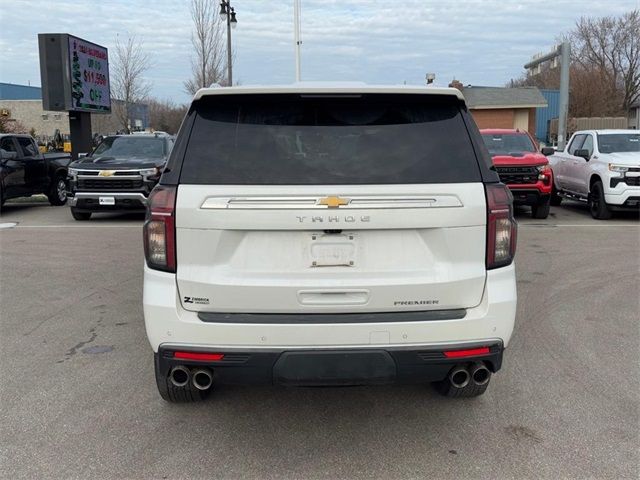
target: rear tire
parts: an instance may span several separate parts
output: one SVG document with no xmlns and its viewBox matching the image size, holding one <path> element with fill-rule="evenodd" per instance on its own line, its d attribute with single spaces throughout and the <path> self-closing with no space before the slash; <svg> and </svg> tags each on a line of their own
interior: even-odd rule
<svg viewBox="0 0 640 480">
<path fill-rule="evenodd" d="M 562 197 L 560 197 L 554 185 L 552 189 L 551 197 L 550 200 L 550 204 L 553 206 L 560 206 L 562 201 Z"/>
<path fill-rule="evenodd" d="M 612 218 L 612 213 L 605 201 L 604 192 L 602 182 L 596 181 L 591 188 L 591 192 L 589 196 L 589 206 L 591 214 L 594 219 L 604 220 Z"/>
<path fill-rule="evenodd" d="M 548 198 L 543 201 L 545 202 L 535 205 L 531 205 L 532 214 L 532 218 L 539 219 L 545 219 L 548 217 L 550 209 L 550 198 Z"/>
<path fill-rule="evenodd" d="M 60 206 L 66 204 L 67 200 L 67 196 L 66 192 L 67 188 L 65 177 L 62 175 L 57 175 L 52 184 L 50 192 L 47 194 L 50 204 L 56 206 Z"/>
<path fill-rule="evenodd" d="M 78 221 L 85 221 L 90 219 L 93 212 L 89 212 L 79 211 L 73 207 L 71 207 L 71 213 L 74 219 Z"/>
<path fill-rule="evenodd" d="M 176 387 L 167 376 L 162 375 L 159 369 L 158 362 L 154 361 L 156 382 L 159 393 L 163 400 L 172 403 L 188 403 L 201 401 L 207 398 L 212 388 L 204 391 L 197 389 L 193 384 L 191 380 L 184 386 L 180 387 Z"/>
</svg>

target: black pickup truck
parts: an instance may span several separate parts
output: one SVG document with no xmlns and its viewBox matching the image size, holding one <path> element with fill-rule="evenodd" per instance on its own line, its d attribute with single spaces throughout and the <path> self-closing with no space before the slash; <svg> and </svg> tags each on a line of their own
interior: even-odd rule
<svg viewBox="0 0 640 480">
<path fill-rule="evenodd" d="M 144 212 L 150 192 L 158 182 L 174 143 L 173 137 L 163 133 L 142 134 L 107 136 L 89 155 L 74 162 L 69 167 L 69 194 L 72 217 L 77 220 L 88 220 L 95 212 Z"/>
<path fill-rule="evenodd" d="M 30 135 L 8 134 L 0 134 L 0 209 L 6 200 L 13 198 L 29 196 L 36 194 L 46 194 L 51 205 L 63 205 L 67 202 L 66 183 L 68 168 L 71 161 L 69 154 L 57 153 L 41 154 L 34 139 Z"/>
</svg>

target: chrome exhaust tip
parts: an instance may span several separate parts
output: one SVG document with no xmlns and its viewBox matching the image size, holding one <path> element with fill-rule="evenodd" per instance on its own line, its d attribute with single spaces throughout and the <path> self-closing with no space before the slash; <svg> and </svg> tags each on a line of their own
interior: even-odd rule
<svg viewBox="0 0 640 480">
<path fill-rule="evenodd" d="M 482 363 L 477 363 L 471 366 L 470 373 L 471 377 L 476 385 L 483 385 L 489 382 L 491 375 L 491 371 Z"/>
<path fill-rule="evenodd" d="M 183 387 L 189 383 L 191 376 L 189 369 L 181 365 L 179 365 L 172 368 L 169 375 L 169 378 L 172 384 L 176 387 Z"/>
<path fill-rule="evenodd" d="M 192 374 L 192 382 L 195 388 L 203 391 L 209 389 L 212 385 L 213 381 L 212 372 L 208 369 L 195 369 Z"/>
<path fill-rule="evenodd" d="M 456 366 L 449 374 L 449 380 L 452 386 L 459 388 L 463 388 L 467 386 L 470 380 L 471 376 L 468 370 L 463 366 Z"/>
</svg>

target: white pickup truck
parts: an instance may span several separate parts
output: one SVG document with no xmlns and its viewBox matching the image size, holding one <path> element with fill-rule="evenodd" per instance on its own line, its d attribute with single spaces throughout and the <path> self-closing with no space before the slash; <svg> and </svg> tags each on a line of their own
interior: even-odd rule
<svg viewBox="0 0 640 480">
<path fill-rule="evenodd" d="M 553 170 L 554 188 L 551 200 L 552 205 L 559 205 L 563 197 L 588 202 L 592 216 L 597 219 L 609 219 L 613 211 L 635 209 L 640 209 L 640 133 L 636 130 L 589 130 L 575 132 L 564 150 L 549 157 L 549 162 Z"/>
</svg>

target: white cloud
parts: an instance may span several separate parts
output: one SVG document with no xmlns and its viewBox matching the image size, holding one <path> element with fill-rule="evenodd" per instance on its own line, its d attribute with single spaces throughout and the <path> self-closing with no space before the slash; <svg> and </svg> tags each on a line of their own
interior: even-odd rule
<svg viewBox="0 0 640 480">
<path fill-rule="evenodd" d="M 363 80 L 373 83 L 422 83 L 426 72 L 436 72 L 438 83 L 447 83 L 455 76 L 465 83 L 493 85 L 501 85 L 520 73 L 532 54 L 549 49 L 557 37 L 571 28 L 581 15 L 614 15 L 637 7 L 637 0 L 621 0 L 606 3 L 599 0 L 514 1 L 496 0 L 407 0 L 400 2 L 385 0 L 302 0 L 302 73 L 305 80 Z M 191 22 L 187 0 L 156 0 L 152 2 L 134 2 L 122 0 L 98 0 L 45 2 L 33 0 L 3 1 L 0 37 L 0 81 L 39 84 L 37 33 L 50 31 L 67 32 L 112 48 L 117 35 L 135 35 L 143 39 L 145 48 L 154 60 L 148 74 L 155 95 L 183 102 L 189 100 L 182 90 L 182 83 L 190 74 Z M 232 32 L 235 52 L 234 78 L 244 83 L 288 83 L 294 78 L 292 1 L 231 0 L 237 11 L 238 28 Z"/>
</svg>

